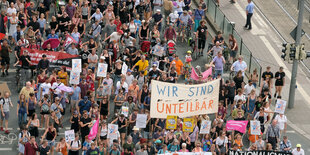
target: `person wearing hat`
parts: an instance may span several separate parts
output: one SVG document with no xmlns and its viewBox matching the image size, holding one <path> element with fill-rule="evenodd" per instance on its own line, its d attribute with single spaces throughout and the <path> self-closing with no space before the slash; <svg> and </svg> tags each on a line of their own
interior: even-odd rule
<svg viewBox="0 0 310 155">
<path fill-rule="evenodd" d="M 162 13 L 161 15 L 161 10 L 159 9 L 157 9 L 155 14 L 150 18 L 148 22 L 150 22 L 150 20 L 154 19 L 155 25 L 159 26 L 158 27 L 158 30 L 161 31 L 161 25 L 163 18 Z"/>
<path fill-rule="evenodd" d="M 152 68 L 148 75 L 149 81 L 150 84 L 151 80 L 159 80 L 160 76 L 160 72 L 157 68 L 157 64 L 155 63 L 153 63 Z"/>
<path fill-rule="evenodd" d="M 167 15 L 167 25 L 169 25 L 171 23 L 174 25 L 177 21 L 179 17 L 179 15 L 177 11 L 173 11 L 175 12 L 170 13 L 168 17 Z"/>
<path fill-rule="evenodd" d="M 305 155 L 305 153 L 303 149 L 300 147 L 302 147 L 301 144 L 297 144 L 295 149 L 293 149 L 292 154 L 293 155 Z"/>
<path fill-rule="evenodd" d="M 164 34 L 165 41 L 173 40 L 176 41 L 177 35 L 177 34 L 174 28 L 173 27 L 173 23 L 170 23 L 168 28 L 166 30 Z"/>
<path fill-rule="evenodd" d="M 104 39 L 104 41 L 105 43 L 108 39 L 111 43 L 112 41 L 115 45 L 114 46 L 117 50 L 119 47 L 119 43 L 122 36 L 124 32 L 121 30 L 116 31 L 118 32 L 114 32 L 109 36 Z"/>
</svg>

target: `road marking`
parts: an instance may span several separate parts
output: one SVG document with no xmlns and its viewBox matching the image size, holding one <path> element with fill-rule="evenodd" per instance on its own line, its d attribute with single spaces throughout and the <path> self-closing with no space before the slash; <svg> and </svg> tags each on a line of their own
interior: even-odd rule
<svg viewBox="0 0 310 155">
<path fill-rule="evenodd" d="M 65 135 L 65 133 L 57 133 L 60 135 Z"/>
<path fill-rule="evenodd" d="M 70 130 L 72 128 L 70 127 L 65 127 L 66 130 Z"/>
<path fill-rule="evenodd" d="M 0 148 L 0 151 L 11 151 L 13 149 L 11 148 Z"/>
<path fill-rule="evenodd" d="M 295 133 L 295 131 L 293 130 L 288 130 L 290 131 L 286 131 L 286 133 Z"/>
</svg>

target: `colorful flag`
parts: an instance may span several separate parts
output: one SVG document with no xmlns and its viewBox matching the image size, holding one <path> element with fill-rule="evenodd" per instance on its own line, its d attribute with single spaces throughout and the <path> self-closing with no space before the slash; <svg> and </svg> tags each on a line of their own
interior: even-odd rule
<svg viewBox="0 0 310 155">
<path fill-rule="evenodd" d="M 245 133 L 248 122 L 249 121 L 240 121 L 231 120 L 227 121 L 226 125 L 226 129 L 229 130 L 234 130 L 238 131 L 242 133 Z"/>
<path fill-rule="evenodd" d="M 99 126 L 99 116 L 95 123 L 92 127 L 88 136 L 88 139 L 91 140 L 95 139 L 96 138 Z"/>
</svg>

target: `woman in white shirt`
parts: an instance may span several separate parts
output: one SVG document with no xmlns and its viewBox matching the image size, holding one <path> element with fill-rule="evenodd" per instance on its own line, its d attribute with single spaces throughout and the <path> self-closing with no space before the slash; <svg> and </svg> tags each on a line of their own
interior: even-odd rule
<svg viewBox="0 0 310 155">
<path fill-rule="evenodd" d="M 228 151 L 227 145 L 228 141 L 228 137 L 227 137 L 225 132 L 221 131 L 219 133 L 220 136 L 216 138 L 216 147 L 217 151 L 219 154 L 220 155 L 225 155 Z"/>
<path fill-rule="evenodd" d="M 280 130 L 280 134 L 282 134 L 284 132 L 285 133 L 287 126 L 287 117 L 283 114 L 278 114 L 277 116 L 276 114 L 275 120 L 277 120 L 277 125 L 279 126 Z"/>
</svg>

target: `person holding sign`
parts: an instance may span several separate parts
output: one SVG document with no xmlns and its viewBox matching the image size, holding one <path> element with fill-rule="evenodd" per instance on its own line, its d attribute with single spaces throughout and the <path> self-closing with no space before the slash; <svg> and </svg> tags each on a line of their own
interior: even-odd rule
<svg viewBox="0 0 310 155">
<path fill-rule="evenodd" d="M 283 133 L 285 134 L 287 127 L 287 117 L 283 114 L 279 114 L 273 119 L 277 120 L 277 124 L 279 127 L 281 136 Z"/>
<path fill-rule="evenodd" d="M 219 133 L 219 137 L 217 137 L 216 141 L 216 145 L 217 153 L 220 155 L 224 155 L 228 153 L 228 148 L 227 143 L 228 145 L 228 139 L 225 132 L 221 131 Z"/>
<path fill-rule="evenodd" d="M 118 130 L 121 135 L 121 141 L 123 145 L 125 141 L 126 131 L 127 128 L 126 128 L 128 124 L 127 119 L 123 114 L 120 114 L 119 117 L 118 117 L 111 122 L 111 124 L 117 123 L 118 126 Z"/>
</svg>

